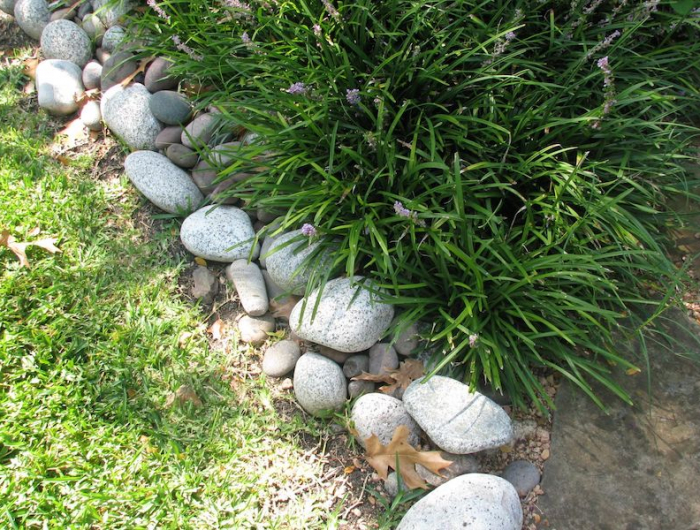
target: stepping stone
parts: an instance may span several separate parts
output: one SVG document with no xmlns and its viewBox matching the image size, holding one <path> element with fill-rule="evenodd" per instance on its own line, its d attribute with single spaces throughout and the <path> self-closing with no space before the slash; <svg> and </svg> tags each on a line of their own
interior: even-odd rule
<svg viewBox="0 0 700 530">
<path fill-rule="evenodd" d="M 420 378 L 410 384 L 403 396 L 403 401 L 407 411 L 439 448 L 450 453 L 467 454 L 498 447 L 511 442 L 513 434 L 511 420 L 502 408 L 478 392 L 469 392 L 468 386 L 454 379 L 442 376 L 434 376 L 428 379 Z"/>
<path fill-rule="evenodd" d="M 671 352 L 654 341 L 647 341 L 651 380 L 646 371 L 631 377 L 618 369 L 618 380 L 636 403 L 632 408 L 598 386 L 594 388 L 610 410 L 607 415 L 571 383 L 563 382 L 557 394 L 549 460 L 545 463 L 541 487 L 545 493 L 537 503 L 552 530 L 617 529 L 652 530 L 661 529 L 695 529 L 700 521 L 700 408 L 697 403 L 700 392 L 700 348 L 696 342 L 700 328 L 677 310 L 672 311 L 667 332 L 678 342 Z M 631 344 L 640 367 L 646 366 L 638 343 Z M 619 348 L 629 347 L 621 338 Z M 681 355 L 693 356 L 693 362 Z"/>
</svg>

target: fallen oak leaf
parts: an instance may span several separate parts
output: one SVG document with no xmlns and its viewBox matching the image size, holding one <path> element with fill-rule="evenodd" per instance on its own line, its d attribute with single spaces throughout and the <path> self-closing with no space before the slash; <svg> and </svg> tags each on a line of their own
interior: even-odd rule
<svg viewBox="0 0 700 530">
<path fill-rule="evenodd" d="M 415 469 L 415 465 L 419 464 L 431 472 L 439 475 L 440 470 L 448 467 L 453 462 L 443 459 L 439 451 L 422 452 L 416 449 L 408 442 L 409 430 L 407 426 L 401 425 L 395 429 L 392 439 L 385 447 L 375 434 L 365 440 L 367 452 L 366 457 L 367 462 L 375 469 L 380 477 L 386 481 L 388 476 L 388 469 L 392 468 L 399 474 L 407 487 L 411 489 L 418 488 L 427 489 L 427 485 Z"/>
<path fill-rule="evenodd" d="M 212 336 L 213 340 L 219 340 L 223 337 L 224 322 L 218 315 L 216 320 L 207 330 Z"/>
<path fill-rule="evenodd" d="M 150 57 L 140 61 L 139 65 L 134 72 L 130 74 L 120 82 L 120 85 L 125 88 L 132 82 L 137 75 L 146 71 L 147 67 L 154 59 L 154 57 Z"/>
<path fill-rule="evenodd" d="M 26 248 L 30 246 L 37 246 L 43 248 L 51 253 L 61 252 L 59 248 L 55 246 L 56 238 L 48 238 L 32 242 L 17 242 L 13 236 L 5 229 L 0 235 L 0 247 L 4 246 L 13 252 L 20 261 L 20 266 L 30 268 L 30 264 L 26 254 Z"/>
<path fill-rule="evenodd" d="M 381 393 L 392 394 L 397 389 L 405 390 L 415 380 L 424 375 L 424 367 L 421 361 L 414 359 L 409 359 L 401 363 L 398 370 L 393 370 L 380 374 L 372 374 L 364 372 L 358 376 L 351 379 L 356 380 L 368 381 L 376 383 L 384 383 L 386 384 L 378 389 Z"/>
<path fill-rule="evenodd" d="M 24 60 L 23 62 L 23 68 L 24 74 L 31 78 L 34 81 L 36 77 L 36 70 L 40 62 L 38 58 L 34 57 Z"/>
</svg>

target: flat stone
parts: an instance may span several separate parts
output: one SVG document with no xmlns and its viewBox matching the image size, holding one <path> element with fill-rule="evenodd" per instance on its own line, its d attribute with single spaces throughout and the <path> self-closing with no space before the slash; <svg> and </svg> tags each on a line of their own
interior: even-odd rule
<svg viewBox="0 0 700 530">
<path fill-rule="evenodd" d="M 170 213 L 180 213 L 188 211 L 199 205 L 203 197 L 187 173 L 170 162 L 165 156 L 149 151 L 136 151 L 125 158 L 125 170 L 128 177 L 134 185 L 144 196 L 161 209 Z"/>
<path fill-rule="evenodd" d="M 40 41 L 42 53 L 46 59 L 57 59 L 70 61 L 76 64 L 82 69 L 92 57 L 92 47 L 90 39 L 84 30 L 80 28 L 77 24 L 68 20 L 56 20 L 46 25 L 41 35 Z"/>
<path fill-rule="evenodd" d="M 100 109 L 100 105 L 97 101 L 91 100 L 86 103 L 83 107 L 80 114 L 80 119 L 87 128 L 93 131 L 101 131 L 103 127 L 102 124 L 102 118 Z"/>
<path fill-rule="evenodd" d="M 194 283 L 191 290 L 191 294 L 193 298 L 201 300 L 204 304 L 210 304 L 214 301 L 219 289 L 219 283 L 216 275 L 206 267 L 202 266 L 198 266 L 194 271 L 192 275 Z"/>
<path fill-rule="evenodd" d="M 104 92 L 117 85 L 122 81 L 135 72 L 137 68 L 137 64 L 132 53 L 120 52 L 109 56 L 103 63 L 103 67 L 101 79 L 101 90 Z"/>
<path fill-rule="evenodd" d="M 178 80 L 170 75 L 170 70 L 173 64 L 170 60 L 160 57 L 154 60 L 149 66 L 146 71 L 144 84 L 149 91 L 153 93 L 163 90 L 170 90 L 178 88 Z"/>
<path fill-rule="evenodd" d="M 162 90 L 153 94 L 150 100 L 150 107 L 153 114 L 159 121 L 168 125 L 179 125 L 184 123 L 190 118 L 192 111 L 190 103 L 186 97 L 174 91 Z"/>
<path fill-rule="evenodd" d="M 350 278 L 339 278 L 327 282 L 319 299 L 320 292 L 318 288 L 295 306 L 290 317 L 290 326 L 296 334 L 306 340 L 327 346 L 343 352 L 357 352 L 365 350 L 377 342 L 389 327 L 394 314 L 393 306 L 381 302 L 375 294 L 360 286 L 361 276 Z M 268 258 L 268 272 L 270 265 L 270 258 Z M 316 306 L 316 315 L 312 314 Z"/>
<path fill-rule="evenodd" d="M 112 132 L 129 146 L 133 151 L 140 150 L 155 150 L 155 139 L 164 127 L 155 118 L 150 111 L 149 104 L 150 93 L 140 83 L 134 83 L 125 88 L 118 84 L 102 95 L 101 108 L 103 120 Z"/>
<path fill-rule="evenodd" d="M 267 313 L 269 306 L 267 293 L 264 279 L 258 266 L 254 263 L 244 259 L 240 259 L 232 262 L 226 269 L 226 276 L 234 285 L 239 297 L 242 306 L 246 313 L 252 316 L 260 316 Z"/>
<path fill-rule="evenodd" d="M 13 13 L 15 18 L 15 21 L 22 30 L 33 39 L 39 40 L 44 29 L 49 22 L 51 14 L 46 0 L 17 0 L 15 4 Z"/>
<path fill-rule="evenodd" d="M 36 70 L 36 83 L 39 106 L 54 115 L 66 115 L 75 112 L 78 108 L 77 98 L 83 97 L 84 91 L 82 83 L 82 71 L 77 65 L 69 61 L 53 59 L 40 62 Z"/>
<path fill-rule="evenodd" d="M 103 67 L 99 62 L 95 61 L 90 61 L 84 66 L 82 73 L 82 79 L 85 89 L 89 90 L 97 88 L 100 86 L 101 78 Z"/>
<path fill-rule="evenodd" d="M 520 497 L 524 497 L 536 486 L 540 483 L 540 473 L 538 468 L 531 462 L 523 460 L 517 460 L 510 463 L 503 471 L 502 477 L 510 482 L 516 490 Z"/>
<path fill-rule="evenodd" d="M 184 128 L 181 138 L 181 143 L 191 148 L 202 147 L 208 144 L 212 138 L 218 126 L 218 120 L 214 113 L 205 113 L 199 115 L 189 124 Z"/>
<path fill-rule="evenodd" d="M 312 352 L 308 352 L 301 356 L 296 365 L 294 375 L 294 390 L 297 401 L 308 413 L 317 416 L 323 415 L 324 411 L 337 410 L 343 407 L 347 398 L 346 380 L 339 365 L 329 359 Z"/>
<path fill-rule="evenodd" d="M 120 47 L 126 36 L 126 31 L 120 26 L 116 25 L 107 29 L 102 37 L 101 46 L 104 50 L 110 53 L 115 53 Z"/>
<path fill-rule="evenodd" d="M 355 381 L 350 381 L 348 384 L 348 393 L 350 398 L 353 399 L 365 394 L 373 393 L 375 388 L 374 382 L 357 380 Z"/>
<path fill-rule="evenodd" d="M 328 266 L 331 259 L 332 250 L 326 249 L 319 252 L 320 241 L 313 241 L 302 235 L 301 228 L 278 236 L 271 242 L 266 259 L 266 268 L 275 282 L 286 291 L 302 297 L 305 293 L 307 284 L 315 268 Z M 306 259 L 312 259 L 313 261 L 305 263 Z M 318 256 L 312 257 L 315 252 Z M 295 238 L 300 240 L 292 242 Z"/>
<path fill-rule="evenodd" d="M 695 529 L 700 521 L 700 496 L 698 490 L 700 471 L 700 408 L 697 403 L 700 392 L 700 348 L 697 342 L 700 328 L 679 310 L 668 311 L 666 332 L 674 342 L 670 347 L 653 340 L 646 341 L 647 352 L 643 353 L 639 342 L 620 336 L 617 345 L 622 354 L 633 360 L 645 371 L 630 378 L 621 367 L 615 370 L 617 381 L 632 397 L 635 406 L 627 405 L 599 385 L 594 385 L 594 391 L 608 408 L 607 415 L 573 384 L 563 382 L 557 393 L 549 459 L 545 462 L 542 483 L 545 494 L 539 498 L 538 503 L 551 530 L 619 530 Z M 645 355 L 650 364 L 649 372 L 645 368 Z"/>
<path fill-rule="evenodd" d="M 245 314 L 238 322 L 238 328 L 241 341 L 256 346 L 263 344 L 275 330 L 275 319 L 270 315 L 266 315 L 258 317 L 253 317 Z"/>
<path fill-rule="evenodd" d="M 230 262 L 241 259 L 256 258 L 259 252 L 259 245 L 254 242 L 255 235 L 249 218 L 241 209 L 231 206 L 206 206 L 196 211 L 186 218 L 181 227 L 180 237 L 185 247 L 193 254 L 208 260 Z"/>
<path fill-rule="evenodd" d="M 510 483 L 499 477 L 477 473 L 473 473 L 457 477 L 429 493 L 410 508 L 398 526 L 396 530 L 465 530 L 521 530 L 523 521 L 522 510 L 518 495 Z"/>
<path fill-rule="evenodd" d="M 167 127 L 164 127 L 160 133 L 155 137 L 155 145 L 156 149 L 168 149 L 172 145 L 180 145 L 180 138 L 183 128 L 180 126 L 171 126 Z"/>
<path fill-rule="evenodd" d="M 388 445 L 391 441 L 397 428 L 402 425 L 406 426 L 409 430 L 408 442 L 415 447 L 420 442 L 420 428 L 406 411 L 402 401 L 382 393 L 373 393 L 360 396 L 352 407 L 351 418 L 355 426 L 356 438 L 362 447 L 366 447 L 366 440 L 375 434 L 383 445 Z"/>
<path fill-rule="evenodd" d="M 379 375 L 387 373 L 398 368 L 399 364 L 398 356 L 394 348 L 387 343 L 378 343 L 369 348 L 369 373 Z"/>
<path fill-rule="evenodd" d="M 344 362 L 343 369 L 344 375 L 349 379 L 358 376 L 364 372 L 368 372 L 369 368 L 369 357 L 366 355 L 353 355 Z"/>
<path fill-rule="evenodd" d="M 166 150 L 166 155 L 173 163 L 182 168 L 189 169 L 195 166 L 199 157 L 197 152 L 181 144 L 170 144 Z"/>
<path fill-rule="evenodd" d="M 441 452 L 441 457 L 452 462 L 448 467 L 441 470 L 439 475 L 433 473 L 418 463 L 415 467 L 417 474 L 430 485 L 434 487 L 438 487 L 458 476 L 470 473 L 479 473 L 479 465 L 477 459 L 471 455 L 457 455 L 445 452 Z"/>
<path fill-rule="evenodd" d="M 289 340 L 282 340 L 269 347 L 265 352 L 262 364 L 262 371 L 267 375 L 271 377 L 283 377 L 294 370 L 295 366 L 301 355 L 300 348 L 296 342 Z"/>
<path fill-rule="evenodd" d="M 511 420 L 502 408 L 478 392 L 471 393 L 468 386 L 456 380 L 441 376 L 434 376 L 423 383 L 425 377 L 412 382 L 403 395 L 403 401 L 407 411 L 422 428 L 434 443 L 442 450 L 457 454 L 467 454 L 501 446 L 510 442 L 513 436 Z"/>
</svg>

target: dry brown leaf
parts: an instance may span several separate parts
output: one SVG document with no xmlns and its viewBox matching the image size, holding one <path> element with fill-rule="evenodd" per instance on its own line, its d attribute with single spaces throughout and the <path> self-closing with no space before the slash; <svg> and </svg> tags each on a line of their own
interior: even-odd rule
<svg viewBox="0 0 700 530">
<path fill-rule="evenodd" d="M 195 260 L 195 263 L 201 266 L 206 267 L 207 265 L 207 263 L 205 259 L 200 257 L 195 257 L 194 262 Z"/>
<path fill-rule="evenodd" d="M 363 373 L 351 379 L 358 380 L 369 381 L 377 383 L 387 383 L 378 389 L 379 391 L 388 394 L 392 394 L 396 389 L 400 388 L 404 390 L 415 380 L 424 375 L 424 367 L 421 361 L 414 359 L 409 359 L 401 363 L 398 370 L 392 370 L 379 375 L 375 374 Z"/>
<path fill-rule="evenodd" d="M 453 462 L 443 459 L 439 451 L 422 452 L 417 450 L 408 442 L 409 430 L 407 426 L 401 425 L 395 429 L 391 442 L 386 446 L 381 443 L 377 436 L 373 435 L 365 440 L 367 451 L 366 458 L 369 463 L 383 480 L 387 480 L 389 468 L 397 470 L 406 486 L 411 489 L 418 488 L 427 489 L 426 482 L 416 473 L 415 465 L 420 464 L 432 473 L 439 474 L 440 470 L 448 467 Z"/>
<path fill-rule="evenodd" d="M 36 77 L 36 70 L 40 62 L 38 58 L 33 57 L 23 61 L 23 69 L 25 74 L 29 77 L 34 80 Z"/>
<path fill-rule="evenodd" d="M 219 340 L 223 337 L 224 322 L 217 316 L 216 320 L 207 330 L 212 336 L 213 340 Z"/>
<path fill-rule="evenodd" d="M 41 230 L 40 227 L 37 226 L 30 230 L 27 234 L 29 237 L 33 237 L 38 236 Z"/>
<path fill-rule="evenodd" d="M 174 404 L 183 405 L 189 402 L 195 407 L 199 407 L 203 405 L 201 400 L 189 385 L 183 385 L 178 388 L 176 392 L 168 396 L 165 406 L 170 407 Z"/>
<path fill-rule="evenodd" d="M 0 247 L 4 246 L 13 252 L 20 261 L 21 266 L 29 268 L 30 266 L 26 253 L 26 248 L 30 246 L 37 246 L 43 248 L 51 253 L 62 252 L 55 246 L 56 238 L 48 238 L 31 242 L 17 242 L 13 236 L 5 229 L 0 235 Z"/>
<path fill-rule="evenodd" d="M 155 58 L 151 57 L 141 60 L 139 65 L 135 71 L 120 82 L 121 86 L 125 88 L 129 85 L 138 74 L 144 73 L 148 66 Z"/>
</svg>

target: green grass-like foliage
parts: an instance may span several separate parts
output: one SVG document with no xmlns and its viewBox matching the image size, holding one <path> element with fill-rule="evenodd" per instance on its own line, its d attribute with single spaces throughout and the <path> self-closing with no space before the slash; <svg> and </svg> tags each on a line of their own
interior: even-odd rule
<svg viewBox="0 0 700 530">
<path fill-rule="evenodd" d="M 266 209 L 286 212 L 284 227 L 312 223 L 323 240 L 337 246 L 335 267 L 348 275 L 359 272 L 374 279 L 403 310 L 397 329 L 416 319 L 431 324 L 430 339 L 437 367 L 460 375 L 476 387 L 485 381 L 507 389 L 521 405 L 528 397 L 541 404 L 549 401 L 535 374 L 540 366 L 555 370 L 593 396 L 590 383 L 599 380 L 624 399 L 630 399 L 609 375 L 609 364 L 633 365 L 616 353 L 611 334 L 641 304 L 660 309 L 668 303 L 679 274 L 664 252 L 663 227 L 675 219 L 666 208 L 668 198 L 691 189 L 682 163 L 697 129 L 689 125 L 699 112 L 700 16 L 689 2 L 563 2 L 356 0 L 331 4 L 330 0 L 215 2 L 171 0 L 139 16 L 138 27 L 150 40 L 150 52 L 170 47 L 179 71 L 207 88 L 200 103 L 217 105 L 225 119 L 259 135 L 259 140 L 241 149 L 220 179 L 257 167 L 263 171 L 227 191 Z M 663 299 L 649 296 L 648 289 L 658 289 Z"/>
</svg>

